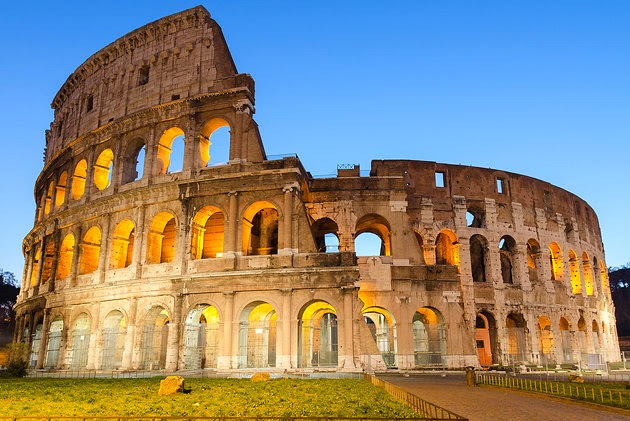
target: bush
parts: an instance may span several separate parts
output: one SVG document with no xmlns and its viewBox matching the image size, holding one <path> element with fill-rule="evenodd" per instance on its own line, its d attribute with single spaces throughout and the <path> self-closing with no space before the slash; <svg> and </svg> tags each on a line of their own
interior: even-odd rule
<svg viewBox="0 0 630 421">
<path fill-rule="evenodd" d="M 8 360 L 5 372 L 2 373 L 2 377 L 23 377 L 27 374 L 28 368 L 28 347 L 22 343 L 14 343 L 7 346 L 6 348 L 8 352 Z"/>
</svg>

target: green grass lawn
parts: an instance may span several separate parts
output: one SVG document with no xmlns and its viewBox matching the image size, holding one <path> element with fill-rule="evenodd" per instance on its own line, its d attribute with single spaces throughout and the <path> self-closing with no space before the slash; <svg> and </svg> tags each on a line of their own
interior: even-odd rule
<svg viewBox="0 0 630 421">
<path fill-rule="evenodd" d="M 76 416 L 99 415 L 134 416 L 155 415 L 190 416 L 271 416 L 418 417 L 412 410 L 392 398 L 382 389 L 360 379 L 319 379 L 315 380 L 277 379 L 264 382 L 253 382 L 243 379 L 186 379 L 186 388 L 192 389 L 190 393 L 158 397 L 160 378 L 136 379 L 45 379 L 1 379 L 0 384 L 0 416 Z"/>
</svg>

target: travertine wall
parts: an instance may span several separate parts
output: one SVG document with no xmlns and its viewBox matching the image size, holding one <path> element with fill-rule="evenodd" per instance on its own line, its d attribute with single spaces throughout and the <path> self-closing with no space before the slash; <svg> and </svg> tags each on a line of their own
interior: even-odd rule
<svg viewBox="0 0 630 421">
<path fill-rule="evenodd" d="M 198 7 L 155 21 L 121 38 L 89 58 L 68 79 L 53 101 L 56 116 L 47 137 L 46 161 L 35 187 L 36 211 L 34 227 L 24 240 L 25 266 L 18 304 L 15 340 L 30 343 L 32 367 L 56 369 L 202 369 L 236 370 L 257 368 L 356 370 L 502 364 L 580 364 L 594 367 L 619 358 L 614 315 L 597 217 L 586 201 L 540 180 L 507 172 L 422 161 L 373 161 L 369 176 L 361 176 L 358 167 L 340 168 L 337 177 L 314 180 L 296 157 L 268 161 L 254 119 L 254 82 L 248 74 L 238 74 L 219 28 L 204 8 Z M 372 233 L 380 244 L 370 256 L 355 256 L 355 238 Z M 230 161 L 215 166 L 213 149 L 227 147 Z M 184 150 L 181 170 L 174 171 L 177 157 L 172 153 L 178 141 Z M 212 135 L 223 126 L 229 126 L 229 146 Z"/>
</svg>

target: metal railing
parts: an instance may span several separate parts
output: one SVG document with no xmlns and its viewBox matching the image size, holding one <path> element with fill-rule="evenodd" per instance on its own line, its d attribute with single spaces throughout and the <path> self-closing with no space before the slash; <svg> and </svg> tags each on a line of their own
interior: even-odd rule
<svg viewBox="0 0 630 421">
<path fill-rule="evenodd" d="M 424 400 L 417 396 L 404 390 L 401 388 L 369 374 L 364 374 L 364 378 L 369 381 L 374 385 L 381 387 L 392 396 L 405 404 L 418 413 L 424 416 L 424 420 L 450 420 L 467 421 L 467 418 L 461 416 L 441 407 Z"/>
</svg>

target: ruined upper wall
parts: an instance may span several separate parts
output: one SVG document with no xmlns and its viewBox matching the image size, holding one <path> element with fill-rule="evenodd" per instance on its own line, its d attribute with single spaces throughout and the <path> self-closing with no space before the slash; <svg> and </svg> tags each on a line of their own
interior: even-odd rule
<svg viewBox="0 0 630 421">
<path fill-rule="evenodd" d="M 237 84 L 233 79 L 237 71 L 220 28 L 204 7 L 198 6 L 145 25 L 122 37 L 90 57 L 70 75 L 51 103 L 55 117 L 47 134 L 46 145 L 46 163 L 59 151 L 81 135 L 117 119 L 154 106 L 189 97 L 228 89 Z"/>
</svg>

